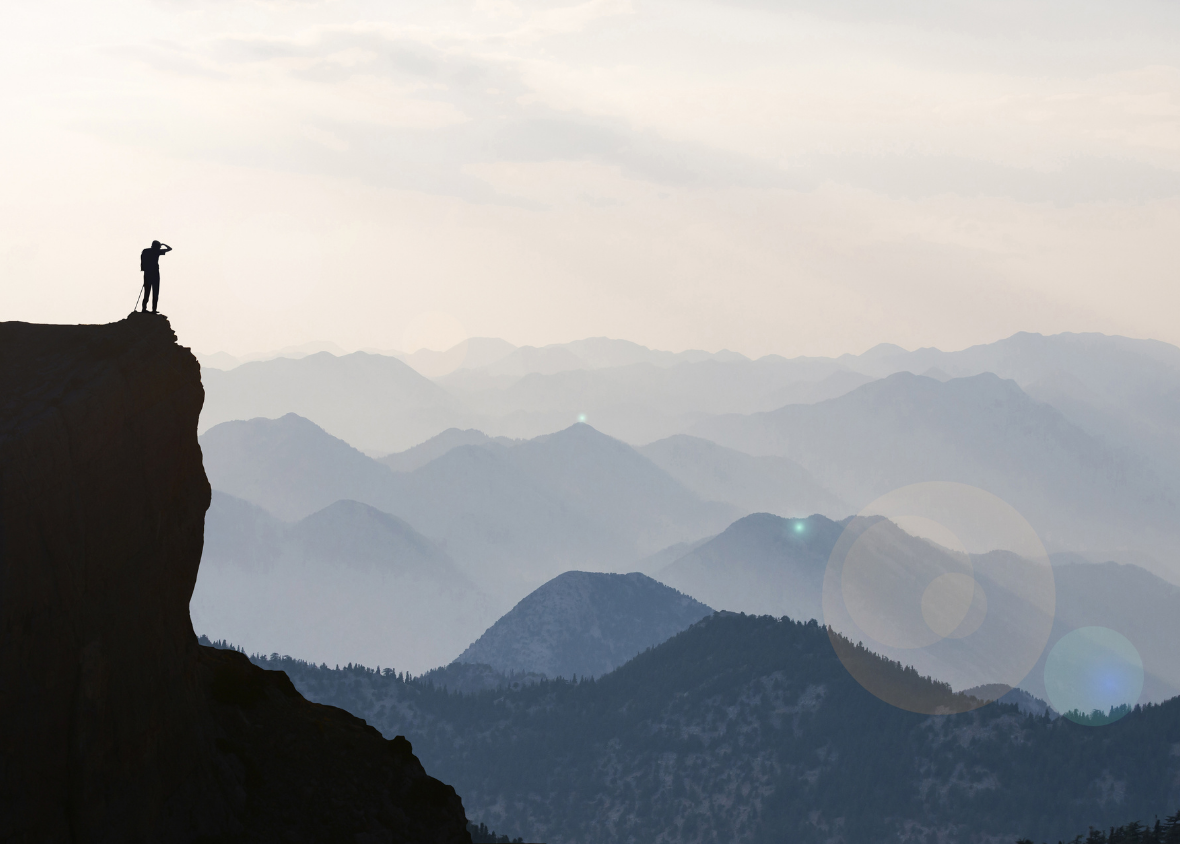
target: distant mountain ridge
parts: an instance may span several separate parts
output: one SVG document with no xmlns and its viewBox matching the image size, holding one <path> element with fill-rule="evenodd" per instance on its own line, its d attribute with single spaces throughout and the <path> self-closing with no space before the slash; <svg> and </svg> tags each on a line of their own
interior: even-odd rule
<svg viewBox="0 0 1180 844">
<path fill-rule="evenodd" d="M 1004 499 L 1028 519 L 1050 550 L 1070 550 L 1093 556 L 1116 557 L 1178 576 L 1167 560 L 1180 548 L 1180 511 L 1169 487 L 1146 461 L 1115 449 L 1070 422 L 1060 412 L 1027 396 L 1015 382 L 984 374 L 942 382 L 903 371 L 865 385 L 837 398 L 811 405 L 791 405 L 769 413 L 719 417 L 698 423 L 693 432 L 717 443 L 749 452 L 786 456 L 798 462 L 836 494 L 858 509 L 877 497 L 905 485 L 934 479 L 975 485 Z"/>
<path fill-rule="evenodd" d="M 495 608 L 438 544 L 424 537 L 399 518 L 356 501 L 339 500 L 293 524 L 286 524 L 246 501 L 215 491 L 205 522 L 206 543 L 189 609 L 196 630 L 230 640 L 254 652 L 299 652 L 319 661 L 361 661 L 419 671 L 447 662 L 495 618 Z"/>
<path fill-rule="evenodd" d="M 767 514 L 755 514 L 739 520 L 721 533 L 654 573 L 659 580 L 720 610 L 825 621 L 822 601 L 823 579 L 831 552 L 849 520 L 834 522 L 821 516 L 790 520 Z M 1145 673 L 1142 701 L 1161 701 L 1180 695 L 1180 656 L 1172 644 L 1180 639 L 1180 588 L 1134 565 L 1112 563 L 1090 563 L 1079 559 L 1053 566 L 1056 597 L 1052 628 L 1040 657 L 1020 685 L 1042 700 L 1047 697 L 1044 681 L 1045 659 L 1058 640 L 1068 632 L 1086 626 L 1105 626 L 1125 636 L 1138 649 Z M 1012 596 L 990 595 L 989 614 L 998 615 Z M 953 672 L 932 662 L 919 667 L 943 679 L 952 679 Z M 981 577 L 987 566 L 980 565 Z"/>
<path fill-rule="evenodd" d="M 591 677 L 604 675 L 649 647 L 656 646 L 714 611 L 709 607 L 640 573 L 620 574 L 567 571 L 532 592 L 490 628 L 458 657 L 456 663 L 486 664 L 502 672 L 538 673 L 550 677 Z"/>
<path fill-rule="evenodd" d="M 725 412 L 748 413 L 776 408 L 791 402 L 812 402 L 836 396 L 873 379 L 828 359 L 786 359 L 772 355 L 759 360 L 721 359 L 688 360 L 666 367 L 648 361 L 607 368 L 564 368 L 554 372 L 530 372 L 520 376 L 492 375 L 484 371 L 459 371 L 437 380 L 483 420 L 476 426 L 488 433 L 518 438 L 532 437 L 561 428 L 580 417 L 606 433 L 631 443 L 644 443 L 687 431 L 695 420 Z"/>
<path fill-rule="evenodd" d="M 401 361 L 391 357 L 359 352 L 338 357 L 324 351 L 298 359 L 284 358 L 247 363 L 228 371 L 202 369 L 206 400 L 201 414 L 199 432 L 205 432 L 222 422 L 262 417 L 275 418 L 291 413 L 314 419 L 319 426 L 359 448 L 389 451 L 410 447 L 470 416 L 460 400 Z"/>
<path fill-rule="evenodd" d="M 1015 381 L 1030 395 L 1053 406 L 1089 434 L 1103 438 L 1110 446 L 1125 448 L 1167 468 L 1160 475 L 1180 478 L 1180 348 L 1160 341 L 1087 333 L 1063 333 L 1049 336 L 1021 331 L 1011 337 L 950 353 L 931 348 L 908 351 L 895 346 L 879 347 L 859 356 L 841 356 L 838 360 L 858 371 L 878 378 L 899 371 L 922 373 L 934 367 L 955 378 L 990 372 Z"/>
<path fill-rule="evenodd" d="M 677 435 L 639 447 L 638 451 L 704 499 L 730 503 L 741 512 L 750 513 L 768 512 L 783 516 L 805 516 L 815 512 L 838 518 L 850 513 L 850 506 L 831 493 L 799 464 L 787 458 L 770 456 L 754 456 L 718 445 L 708 440 L 686 435 Z"/>
<path fill-rule="evenodd" d="M 883 343 L 861 354 L 845 354 L 836 358 L 767 356 L 753 361 L 733 352 L 663 352 L 622 340 L 595 338 L 541 347 L 520 347 L 492 338 L 471 338 L 446 351 L 361 353 L 425 372 L 445 389 L 428 398 L 403 402 L 399 425 L 358 425 L 340 411 L 368 407 L 367 416 L 391 420 L 392 407 L 378 398 L 390 385 L 378 384 L 377 395 L 344 396 L 321 377 L 328 357 L 340 362 L 330 365 L 340 385 L 357 383 L 356 374 L 374 368 L 375 359 L 346 355 L 332 343 L 310 343 L 272 353 L 269 361 L 254 362 L 255 373 L 215 371 L 241 362 L 227 355 L 201 356 L 210 368 L 202 430 L 226 419 L 299 413 L 368 452 L 401 451 L 450 427 L 477 428 L 490 435 L 527 438 L 564 428 L 581 414 L 606 433 L 636 444 L 686 432 L 704 415 L 765 412 L 789 404 L 808 404 L 841 395 L 865 382 L 904 371 L 945 380 L 988 373 L 1015 380 L 1029 394 L 1052 405 L 1087 432 L 1169 467 L 1169 476 L 1180 470 L 1180 349 L 1162 342 L 1096 334 L 1021 334 L 951 353 L 932 348 L 909 350 Z M 264 382 L 284 382 L 297 389 L 275 389 Z M 405 370 L 392 379 L 405 381 Z"/>
<path fill-rule="evenodd" d="M 1014 686 L 1026 678 L 1051 630 L 1053 607 L 1051 575 L 1004 552 L 960 556 L 905 531 L 882 517 L 855 517 L 837 523 L 820 516 L 789 520 L 757 513 L 742 520 L 659 573 L 660 578 L 719 609 L 817 620 L 884 657 L 911 665 L 922 674 L 938 678 L 958 690 L 1001 682 Z M 959 571 L 968 565 L 986 603 L 969 637 L 934 637 L 919 648 L 901 645 L 906 638 L 930 633 L 918 600 L 936 573 Z M 873 570 L 886 573 L 873 584 L 874 600 L 888 609 L 889 626 L 884 638 L 874 638 L 874 628 L 862 628 L 841 602 L 824 603 L 824 589 L 830 560 L 839 548 L 859 548 L 859 560 L 872 560 Z M 1033 592 L 1012 593 L 1013 582 L 1035 588 Z M 836 577 L 840 578 L 842 560 L 834 561 Z M 859 618 L 878 616 L 869 610 Z"/>
<path fill-rule="evenodd" d="M 200 437 L 213 488 L 253 502 L 288 521 L 303 518 L 341 499 L 357 500 L 403 519 L 421 533 L 445 545 L 448 553 L 481 588 L 511 605 L 536 586 L 570 569 L 620 567 L 676 542 L 693 540 L 721 529 L 739 514 L 731 505 L 705 501 L 627 445 L 582 424 L 508 448 L 494 442 L 453 447 L 411 472 L 395 472 L 298 416 L 224 423 Z"/>
<path fill-rule="evenodd" d="M 468 445 L 498 445 L 511 446 L 518 442 L 502 437 L 490 437 L 480 431 L 473 429 L 462 430 L 457 428 L 450 428 L 427 440 L 402 452 L 393 453 L 376 459 L 381 463 L 398 472 L 406 472 L 413 471 L 444 455 L 453 448 Z"/>
<path fill-rule="evenodd" d="M 720 610 L 789 617 L 801 620 L 823 619 L 822 596 L 823 580 L 829 557 L 848 521 L 835 522 L 821 515 L 800 519 L 786 519 L 767 513 L 756 513 L 734 522 L 723 532 L 662 569 L 655 575 L 659 580 Z"/>
<path fill-rule="evenodd" d="M 237 420 L 215 426 L 200 437 L 205 467 L 214 488 L 261 506 L 283 521 L 296 521 L 343 498 L 380 504 L 390 485 L 390 470 L 303 417 L 289 413 L 277 419 L 255 418 L 241 421 Z"/>
</svg>

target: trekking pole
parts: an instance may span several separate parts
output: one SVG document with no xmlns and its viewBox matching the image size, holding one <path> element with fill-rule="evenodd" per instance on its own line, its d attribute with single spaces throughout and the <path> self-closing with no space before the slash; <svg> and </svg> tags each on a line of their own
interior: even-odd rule
<svg viewBox="0 0 1180 844">
<path fill-rule="evenodd" d="M 143 295 L 143 291 L 144 289 L 142 285 L 141 286 L 138 293 L 137 292 L 137 297 L 132 313 L 134 313 L 137 311 L 140 297 Z"/>
</svg>

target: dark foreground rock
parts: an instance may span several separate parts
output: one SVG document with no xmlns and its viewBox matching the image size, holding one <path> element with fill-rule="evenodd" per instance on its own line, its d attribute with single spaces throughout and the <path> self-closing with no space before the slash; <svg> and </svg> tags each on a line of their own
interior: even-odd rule
<svg viewBox="0 0 1180 844">
<path fill-rule="evenodd" d="M 43 326 L 0 323 L 0 842 L 252 841 L 468 842 L 463 808 L 453 789 L 427 776 L 405 739 L 388 740 L 345 711 L 304 701 L 282 672 L 261 670 L 237 654 L 198 646 L 187 610 L 201 556 L 204 513 L 211 499 L 195 431 L 203 397 L 198 362 L 178 344 L 165 318 L 140 314 L 108 326 Z"/>
</svg>

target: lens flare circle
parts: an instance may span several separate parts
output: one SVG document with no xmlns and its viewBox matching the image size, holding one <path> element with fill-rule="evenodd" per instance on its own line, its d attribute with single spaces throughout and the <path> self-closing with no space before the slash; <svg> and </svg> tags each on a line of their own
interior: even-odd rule
<svg viewBox="0 0 1180 844">
<path fill-rule="evenodd" d="M 1142 659 L 1137 649 L 1124 635 L 1105 627 L 1089 626 L 1076 629 L 1065 635 L 1050 650 L 1045 663 L 1045 689 L 1051 705 L 1070 720 L 1089 725 L 1099 725 L 1118 720 L 1138 702 L 1143 689 L 1144 675 Z"/>
<path fill-rule="evenodd" d="M 933 579 L 922 593 L 921 602 L 922 617 L 931 631 L 941 638 L 961 638 L 978 629 L 986 614 L 986 593 L 971 575 L 958 573 L 944 573 Z M 967 626 L 968 616 L 975 609 L 975 623 Z"/>
<path fill-rule="evenodd" d="M 930 482 L 907 486 L 878 498 L 848 522 L 829 559 L 823 583 L 823 617 L 836 652 L 850 672 L 867 690 L 899 708 L 930 714 L 967 711 L 993 700 L 1020 682 L 1035 665 L 1049 639 L 1055 608 L 1055 586 L 1048 556 L 1035 531 L 1015 509 L 990 493 L 962 483 Z M 898 671 L 891 661 L 915 671 Z"/>
</svg>

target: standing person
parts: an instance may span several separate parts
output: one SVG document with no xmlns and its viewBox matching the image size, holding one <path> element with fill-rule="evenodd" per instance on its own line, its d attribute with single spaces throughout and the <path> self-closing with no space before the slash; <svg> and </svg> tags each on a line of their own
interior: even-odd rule
<svg viewBox="0 0 1180 844">
<path fill-rule="evenodd" d="M 147 312 L 149 294 L 152 298 L 152 312 L 156 314 L 158 301 L 160 280 L 159 257 L 173 250 L 171 247 L 158 241 L 153 241 L 151 246 L 141 251 L 141 269 L 144 274 L 143 312 Z"/>
</svg>

